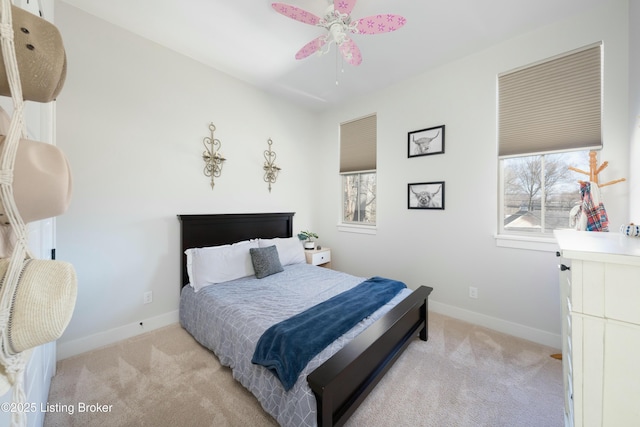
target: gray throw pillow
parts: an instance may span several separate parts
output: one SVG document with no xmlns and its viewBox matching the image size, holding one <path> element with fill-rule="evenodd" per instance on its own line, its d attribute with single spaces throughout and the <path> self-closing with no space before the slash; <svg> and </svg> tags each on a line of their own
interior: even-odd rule
<svg viewBox="0 0 640 427">
<path fill-rule="evenodd" d="M 250 254 L 256 277 L 260 279 L 279 272 L 284 271 L 280 261 L 276 246 L 272 246 L 261 248 L 250 248 Z"/>
</svg>

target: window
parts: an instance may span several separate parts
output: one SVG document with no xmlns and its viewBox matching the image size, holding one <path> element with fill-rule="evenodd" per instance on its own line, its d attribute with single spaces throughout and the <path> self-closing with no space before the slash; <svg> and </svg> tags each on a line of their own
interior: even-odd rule
<svg viewBox="0 0 640 427">
<path fill-rule="evenodd" d="M 366 225 L 372 226 L 376 224 L 376 188 L 377 184 L 376 163 L 377 128 L 377 119 L 375 114 L 362 118 L 340 124 L 340 173 L 342 177 L 342 207 L 341 224 Z"/>
<path fill-rule="evenodd" d="M 601 127 L 602 103 L 602 44 L 598 43 L 557 57 L 498 76 L 498 130 L 500 181 L 499 208 L 499 235 L 513 234 L 525 236 L 550 236 L 554 229 L 571 228 L 570 213 L 573 207 L 581 202 L 577 180 L 586 178 L 569 170 L 569 166 L 589 171 L 589 151 L 602 148 Z"/>
<path fill-rule="evenodd" d="M 577 152 L 548 154 L 502 159 L 503 181 L 502 204 L 503 208 L 502 219 L 502 232 L 510 233 L 531 234 L 550 233 L 555 229 L 570 228 L 570 212 L 573 207 L 580 203 L 580 195 L 578 191 L 576 174 L 570 171 L 567 167 L 571 166 L 584 170 L 588 170 L 588 150 Z"/>
<path fill-rule="evenodd" d="M 376 173 L 375 172 L 355 173 L 343 174 L 342 180 L 343 194 L 343 210 L 342 223 L 357 223 L 369 225 L 375 225 L 376 221 Z"/>
</svg>

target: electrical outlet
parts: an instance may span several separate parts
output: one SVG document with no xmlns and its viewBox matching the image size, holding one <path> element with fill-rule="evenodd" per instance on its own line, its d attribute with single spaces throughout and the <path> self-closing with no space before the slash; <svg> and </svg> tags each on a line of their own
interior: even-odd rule
<svg viewBox="0 0 640 427">
<path fill-rule="evenodd" d="M 143 294 L 143 302 L 144 304 L 148 304 L 152 302 L 153 300 L 153 298 L 152 291 L 148 291 Z"/>
<path fill-rule="evenodd" d="M 469 287 L 469 297 L 475 299 L 479 298 L 478 297 L 478 288 L 474 287 Z"/>
</svg>

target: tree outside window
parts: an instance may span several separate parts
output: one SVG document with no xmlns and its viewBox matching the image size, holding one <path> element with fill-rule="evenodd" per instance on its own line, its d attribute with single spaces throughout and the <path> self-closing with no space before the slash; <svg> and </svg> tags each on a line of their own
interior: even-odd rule
<svg viewBox="0 0 640 427">
<path fill-rule="evenodd" d="M 579 177 L 567 168 L 571 166 L 583 169 L 588 169 L 588 151 L 571 152 L 530 156 L 502 159 L 504 190 L 502 196 L 503 219 L 501 224 L 503 232 L 526 233 L 552 233 L 554 229 L 570 228 L 570 212 L 573 207 L 580 203 L 580 195 L 578 182 Z"/>
<path fill-rule="evenodd" d="M 364 173 L 343 174 L 343 223 L 356 223 L 368 225 L 375 225 L 376 221 L 376 172 L 368 172 Z"/>
</svg>

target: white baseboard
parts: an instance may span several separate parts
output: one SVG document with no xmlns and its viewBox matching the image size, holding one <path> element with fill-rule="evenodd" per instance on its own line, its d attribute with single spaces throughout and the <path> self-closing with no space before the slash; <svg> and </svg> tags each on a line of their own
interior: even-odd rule
<svg viewBox="0 0 640 427">
<path fill-rule="evenodd" d="M 176 310 L 165 314 L 142 320 L 142 327 L 139 322 L 136 322 L 92 335 L 67 342 L 58 342 L 57 347 L 57 360 L 61 360 L 73 356 L 108 345 L 147 332 L 179 322 L 179 312 Z"/>
<path fill-rule="evenodd" d="M 136 322 L 93 335 L 70 341 L 57 344 L 57 361 L 108 345 L 147 332 L 179 322 L 179 314 L 176 310 L 165 314 L 143 320 L 143 326 Z M 561 348 L 561 338 L 560 334 L 555 334 L 464 309 L 435 301 L 429 300 L 429 310 L 441 314 L 468 322 L 557 349 Z"/>
<path fill-rule="evenodd" d="M 560 334 L 555 334 L 523 325 L 471 311 L 435 301 L 429 299 L 429 310 L 441 314 L 494 330 L 520 338 L 558 349 L 562 348 L 562 340 Z"/>
</svg>

